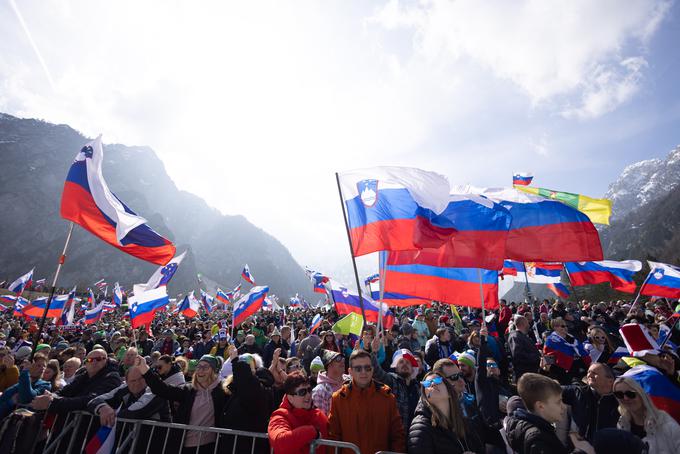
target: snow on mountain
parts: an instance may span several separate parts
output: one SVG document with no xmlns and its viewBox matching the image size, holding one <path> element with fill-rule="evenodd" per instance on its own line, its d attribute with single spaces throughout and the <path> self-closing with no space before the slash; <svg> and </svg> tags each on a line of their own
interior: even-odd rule
<svg viewBox="0 0 680 454">
<path fill-rule="evenodd" d="M 630 212 L 642 206 L 667 194 L 680 183 L 680 144 L 668 154 L 665 160 L 659 159 L 651 159 L 637 162 L 627 166 L 616 181 L 612 183 L 604 197 L 611 200 L 613 204 L 613 212 L 612 219 L 620 219 Z"/>
</svg>

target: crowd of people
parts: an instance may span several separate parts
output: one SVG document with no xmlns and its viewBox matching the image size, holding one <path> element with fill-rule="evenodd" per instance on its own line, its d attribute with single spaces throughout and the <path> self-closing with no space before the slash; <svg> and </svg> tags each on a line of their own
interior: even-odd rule
<svg viewBox="0 0 680 454">
<path fill-rule="evenodd" d="M 308 453 L 313 440 L 332 440 L 353 443 L 365 454 L 387 451 L 415 454 L 436 453 L 673 453 L 680 452 L 680 400 L 672 400 L 680 391 L 678 350 L 680 331 L 674 325 L 674 310 L 666 299 L 632 305 L 623 301 L 593 303 L 545 301 L 532 304 L 501 301 L 499 309 L 489 312 L 440 304 L 394 308 L 395 322 L 388 330 L 367 323 L 359 336 L 333 330 L 338 314 L 326 308 L 293 309 L 286 312 L 260 311 L 232 330 L 229 311 L 217 311 L 190 319 L 164 312 L 157 314 L 150 329 L 133 330 L 120 313 L 111 312 L 94 326 L 62 327 L 47 324 L 36 345 L 33 340 L 38 328 L 36 321 L 14 317 L 11 310 L 2 315 L 0 330 L 0 452 L 18 452 L 28 442 L 38 451 L 44 446 L 47 430 L 53 437 L 64 429 L 64 416 L 77 411 L 89 412 L 100 426 L 114 426 L 118 418 L 170 422 L 197 427 L 213 427 L 268 434 L 268 439 L 253 440 L 199 430 L 160 429 L 146 433 L 144 447 L 153 452 L 241 452 Z M 632 325 L 657 347 L 637 352 L 619 329 Z M 655 375 L 655 386 L 664 392 L 665 400 L 659 400 L 637 379 L 636 370 Z M 96 423 L 77 435 L 85 439 L 96 431 Z M 316 330 L 309 329 L 317 313 L 324 319 Z"/>
</svg>

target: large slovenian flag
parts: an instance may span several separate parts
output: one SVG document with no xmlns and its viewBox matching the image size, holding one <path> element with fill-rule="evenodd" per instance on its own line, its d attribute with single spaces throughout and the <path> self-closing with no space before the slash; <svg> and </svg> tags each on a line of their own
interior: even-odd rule
<svg viewBox="0 0 680 454">
<path fill-rule="evenodd" d="M 85 311 L 84 324 L 96 324 L 100 319 L 103 314 L 103 310 L 105 301 L 103 300 L 93 308 Z"/>
<path fill-rule="evenodd" d="M 197 301 L 192 291 L 190 294 L 185 297 L 178 309 L 178 310 L 184 317 L 188 318 L 192 318 L 197 316 L 200 308 L 200 304 L 198 300 Z"/>
<path fill-rule="evenodd" d="M 109 190 L 102 171 L 103 155 L 101 136 L 84 146 L 77 155 L 70 169 L 65 182 L 61 203 L 61 217 L 76 223 L 109 244 L 137 258 L 160 265 L 168 263 L 175 254 L 175 246 L 168 240 L 159 235 L 146 224 L 146 220 L 133 212 Z"/>
<path fill-rule="evenodd" d="M 246 263 L 241 274 L 241 277 L 252 285 L 255 285 L 255 280 L 249 269 L 248 263 L 247 265 Z"/>
<path fill-rule="evenodd" d="M 555 295 L 561 298 L 565 299 L 569 297 L 570 293 L 568 289 L 565 285 L 560 282 L 556 282 L 558 283 L 548 283 L 547 286 Z"/>
<path fill-rule="evenodd" d="M 36 318 L 42 317 L 47 306 L 48 297 L 42 297 L 34 300 L 23 308 L 24 315 Z M 67 295 L 60 295 L 53 297 L 46 315 L 49 318 L 60 318 L 67 302 L 68 302 L 70 295 L 66 294 Z"/>
<path fill-rule="evenodd" d="M 630 293 L 635 293 L 636 289 L 636 284 L 633 279 L 633 275 L 637 272 L 641 270 L 641 262 L 636 260 L 616 261 L 604 260 L 606 261 L 588 262 L 568 262 L 564 264 L 565 268 L 569 275 L 572 286 L 581 286 L 609 282 L 613 289 L 623 292 Z"/>
<path fill-rule="evenodd" d="M 208 294 L 201 289 L 200 288 L 201 301 L 206 313 L 210 314 L 213 310 L 213 297 Z"/>
<path fill-rule="evenodd" d="M 233 322 L 234 326 L 238 326 L 249 317 L 256 313 L 262 306 L 269 290 L 269 286 L 258 286 L 251 289 L 248 294 L 235 303 L 234 315 L 234 320 Z"/>
<path fill-rule="evenodd" d="M 674 418 L 678 422 L 680 422 L 680 389 L 676 386 L 665 376 L 657 369 L 647 365 L 637 365 L 626 372 L 622 376 L 632 378 L 638 382 L 657 408 L 666 412 Z"/>
<path fill-rule="evenodd" d="M 8 290 L 18 295 L 22 294 L 26 287 L 30 285 L 33 277 L 34 268 L 27 273 L 17 279 L 9 285 Z"/>
<path fill-rule="evenodd" d="M 513 175 L 513 185 L 527 186 L 531 184 L 534 177 L 532 173 L 524 172 L 515 172 Z"/>
<path fill-rule="evenodd" d="M 552 332 L 547 338 L 544 347 L 544 354 L 553 356 L 555 359 L 555 365 L 567 371 L 571 368 L 577 355 L 582 358 L 587 367 L 592 360 L 582 344 L 576 339 L 571 343 L 559 336 L 556 332 Z"/>
<path fill-rule="evenodd" d="M 414 236 L 414 243 L 419 249 L 430 248 L 440 249 L 440 256 L 447 259 L 441 266 L 495 269 L 502 269 L 512 218 L 509 211 L 498 203 L 476 194 L 472 194 L 457 186 L 453 191 L 461 191 L 450 195 L 448 205 L 442 213 L 438 214 L 422 208 L 418 209 L 418 221 Z"/>
<path fill-rule="evenodd" d="M 143 325 L 149 326 L 153 320 L 156 311 L 166 308 L 169 303 L 166 286 L 162 286 L 151 290 L 143 290 L 144 286 L 134 285 L 134 294 L 129 311 L 132 328 L 137 328 Z"/>
<path fill-rule="evenodd" d="M 449 304 L 480 308 L 482 304 L 480 297 L 480 280 L 486 309 L 492 310 L 498 307 L 498 271 L 475 268 L 442 267 L 441 263 L 446 263 L 447 259 L 441 257 L 437 250 L 429 250 L 392 252 L 388 254 L 385 275 L 384 292 L 401 294 L 424 299 L 444 302 Z"/>
<path fill-rule="evenodd" d="M 680 268 L 663 263 L 648 261 L 650 268 L 650 273 L 642 287 L 640 293 L 649 296 L 656 296 L 675 299 L 680 298 Z"/>
<path fill-rule="evenodd" d="M 338 175 L 343 201 L 346 209 L 353 254 L 359 256 L 382 250 L 410 250 L 419 248 L 414 244 L 415 229 L 428 227 L 427 223 L 418 218 L 420 209 L 430 210 L 435 216 L 445 210 L 449 202 L 450 185 L 446 177 L 435 173 L 413 168 L 399 167 L 376 167 L 345 172 Z M 435 236 L 439 238 L 453 232 L 440 229 Z"/>
<path fill-rule="evenodd" d="M 173 258 L 166 264 L 158 268 L 145 284 L 146 290 L 150 290 L 162 286 L 166 286 L 176 272 L 180 264 L 184 258 L 187 252 L 186 251 L 181 254 Z"/>
<path fill-rule="evenodd" d="M 485 197 L 499 204 L 510 212 L 512 218 L 506 244 L 506 258 L 523 262 L 539 262 L 598 261 L 603 259 L 602 249 L 598 233 L 588 216 L 576 209 L 562 203 L 509 188 L 475 188 L 468 186 L 456 189 L 457 193 L 474 193 Z"/>
</svg>

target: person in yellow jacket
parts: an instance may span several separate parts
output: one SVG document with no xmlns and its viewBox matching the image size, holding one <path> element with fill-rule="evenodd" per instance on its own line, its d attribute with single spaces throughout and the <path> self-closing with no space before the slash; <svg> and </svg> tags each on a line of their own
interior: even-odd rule
<svg viewBox="0 0 680 454">
<path fill-rule="evenodd" d="M 226 329 L 223 328 L 218 331 L 218 343 L 211 348 L 209 355 L 217 357 L 221 357 L 225 360 L 229 357 L 228 350 L 229 343 L 228 342 L 229 338 Z"/>
</svg>

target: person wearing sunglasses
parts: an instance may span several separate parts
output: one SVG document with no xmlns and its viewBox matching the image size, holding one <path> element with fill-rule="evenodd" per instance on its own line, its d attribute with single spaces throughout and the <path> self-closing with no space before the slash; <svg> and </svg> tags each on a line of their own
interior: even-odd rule
<svg viewBox="0 0 680 454">
<path fill-rule="evenodd" d="M 268 427 L 268 433 L 271 446 L 276 454 L 306 454 L 310 452 L 310 443 L 314 440 L 320 438 L 327 438 L 328 432 L 328 421 L 326 415 L 319 409 L 313 408 L 312 395 L 312 388 L 308 378 L 302 371 L 294 371 L 287 376 L 284 382 L 283 387 L 285 394 L 279 408 L 272 413 Z M 323 453 L 324 449 L 322 448 L 316 451 Z"/>
<path fill-rule="evenodd" d="M 586 351 L 588 351 L 593 362 L 607 363 L 611 355 L 615 349 L 614 345 L 609 338 L 603 329 L 597 325 L 593 325 L 588 330 L 587 340 L 584 344 Z"/>
<path fill-rule="evenodd" d="M 501 378 L 500 371 L 498 364 L 495 360 L 487 342 L 488 336 L 488 332 L 485 324 L 479 331 L 480 343 L 476 361 L 476 371 L 474 382 L 479 410 L 485 422 L 490 426 L 496 429 L 500 429 L 504 416 L 505 418 L 507 399 L 514 394 Z"/>
<path fill-rule="evenodd" d="M 621 416 L 618 422 L 619 428 L 630 432 L 642 439 L 649 447 L 649 453 L 675 453 L 680 452 L 680 425 L 666 412 L 657 408 L 649 397 L 636 380 L 631 377 L 622 376 L 615 380 L 613 393 L 619 404 L 619 410 Z"/>
<path fill-rule="evenodd" d="M 544 367 L 547 371 L 549 376 L 563 385 L 567 385 L 578 382 L 586 373 L 587 368 L 591 362 L 590 356 L 580 341 L 568 333 L 567 322 L 561 318 L 556 318 L 552 323 L 553 332 L 548 335 L 544 347 Z M 545 360 L 549 357 L 550 361 Z"/>
<path fill-rule="evenodd" d="M 462 414 L 455 391 L 450 383 L 440 374 L 429 372 L 419 384 L 420 400 L 408 434 L 408 454 L 423 454 L 484 452 L 484 446 L 480 439 L 471 432 Z"/>
<path fill-rule="evenodd" d="M 351 382 L 342 386 L 332 397 L 329 418 L 329 435 L 331 439 L 353 443 L 358 446 L 361 453 L 372 453 L 380 451 L 405 452 L 406 448 L 404 427 L 398 410 L 395 396 L 387 385 L 381 384 L 373 380 L 373 367 L 371 363 L 371 354 L 365 350 L 357 349 L 352 352 L 349 361 Z"/>
</svg>

